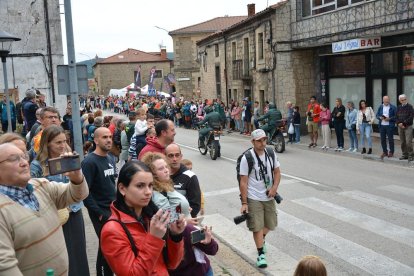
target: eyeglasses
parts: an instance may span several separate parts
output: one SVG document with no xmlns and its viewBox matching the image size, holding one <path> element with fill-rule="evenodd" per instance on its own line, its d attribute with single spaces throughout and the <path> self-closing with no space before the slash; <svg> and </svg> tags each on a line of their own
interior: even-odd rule
<svg viewBox="0 0 414 276">
<path fill-rule="evenodd" d="M 166 155 L 168 156 L 166 157 L 171 158 L 176 157 L 177 158 L 181 157 L 181 153 L 177 153 L 173 154 L 175 153 L 171 153 Z"/>
<path fill-rule="evenodd" d="M 60 117 L 56 116 L 48 116 L 45 118 L 50 119 L 57 119 Z"/>
<path fill-rule="evenodd" d="M 26 154 L 20 155 L 16 154 L 10 155 L 7 159 L 0 161 L 0 163 L 6 162 L 13 163 L 20 163 L 22 159 L 23 160 L 27 161 L 29 160 L 29 156 L 26 152 Z"/>
</svg>

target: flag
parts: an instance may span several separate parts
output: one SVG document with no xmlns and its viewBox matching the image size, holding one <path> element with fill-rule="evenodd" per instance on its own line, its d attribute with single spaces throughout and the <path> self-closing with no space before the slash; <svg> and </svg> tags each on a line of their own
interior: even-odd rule
<svg viewBox="0 0 414 276">
<path fill-rule="evenodd" d="M 135 79 L 135 89 L 141 88 L 141 77 L 140 73 L 141 69 L 141 65 L 138 65 Z"/>
<path fill-rule="evenodd" d="M 153 66 L 150 71 L 150 76 L 149 80 L 148 89 L 151 90 L 155 87 L 153 87 L 154 85 L 154 77 L 156 69 L 155 68 L 157 67 Z"/>
</svg>

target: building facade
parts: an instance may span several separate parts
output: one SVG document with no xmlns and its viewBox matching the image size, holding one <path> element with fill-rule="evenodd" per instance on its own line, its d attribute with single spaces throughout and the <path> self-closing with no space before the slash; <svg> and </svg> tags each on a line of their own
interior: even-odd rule
<svg viewBox="0 0 414 276">
<path fill-rule="evenodd" d="M 170 92 L 170 88 L 166 87 L 171 83 L 168 79 L 168 76 L 172 74 L 172 68 L 173 64 L 172 60 L 168 59 L 166 49 L 162 48 L 159 53 L 150 53 L 141 51 L 134 49 L 128 49 L 105 59 L 97 61 L 93 68 L 94 68 L 94 72 L 97 90 L 97 95 L 108 95 L 111 88 L 112 89 L 120 89 L 134 83 L 140 82 L 142 87 L 150 82 L 151 69 L 155 71 L 153 75 L 153 81 L 154 89 L 161 91 L 165 91 Z M 139 81 L 137 79 L 137 72 L 140 71 Z"/>
<path fill-rule="evenodd" d="M 8 77 L 8 88 L 19 90 L 19 99 L 22 100 L 27 89 L 32 88 L 36 88 L 46 95 L 46 103 L 49 105 L 55 105 L 61 112 L 65 112 L 66 101 L 64 96 L 59 96 L 57 90 L 57 65 L 63 64 L 63 52 L 60 10 L 58 1 L 52 0 L 33 1 L 17 0 L 2 0 L 0 3 L 0 29 L 21 38 L 21 40 L 13 43 L 9 56 L 6 61 Z M 0 85 L 3 94 L 4 84 L 2 68 L 0 68 Z"/>
</svg>

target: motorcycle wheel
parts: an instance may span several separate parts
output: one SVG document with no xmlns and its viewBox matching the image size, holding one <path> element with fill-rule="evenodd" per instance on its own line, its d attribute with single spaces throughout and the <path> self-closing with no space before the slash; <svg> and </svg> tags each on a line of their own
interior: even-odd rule
<svg viewBox="0 0 414 276">
<path fill-rule="evenodd" d="M 211 145 L 210 152 L 210 156 L 212 160 L 216 160 L 217 159 L 219 150 L 219 146 L 217 141 L 213 141 Z"/>
<path fill-rule="evenodd" d="M 199 137 L 198 142 L 198 148 L 200 152 L 202 155 L 206 155 L 207 151 L 207 147 L 205 144 L 204 147 L 201 147 L 201 141 Z"/>
<path fill-rule="evenodd" d="M 272 143 L 274 146 L 275 150 L 277 153 L 281 153 L 285 151 L 285 141 L 284 137 L 282 133 L 279 133 L 273 138 Z"/>
</svg>

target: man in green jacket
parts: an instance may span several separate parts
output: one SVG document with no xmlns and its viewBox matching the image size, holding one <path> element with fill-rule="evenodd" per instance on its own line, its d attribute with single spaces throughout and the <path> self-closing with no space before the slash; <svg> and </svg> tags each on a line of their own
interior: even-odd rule
<svg viewBox="0 0 414 276">
<path fill-rule="evenodd" d="M 261 121 L 267 119 L 267 123 L 261 126 L 260 128 L 264 130 L 268 136 L 275 132 L 277 121 L 278 121 L 282 119 L 282 115 L 280 111 L 278 110 L 277 109 L 275 104 L 271 103 L 269 105 L 269 109 L 267 113 L 260 117 L 259 117 L 258 121 Z"/>
<path fill-rule="evenodd" d="M 207 127 L 203 128 L 199 130 L 199 137 L 201 140 L 201 147 L 205 147 L 205 142 L 204 144 L 205 139 L 209 132 L 215 129 L 220 129 L 221 125 L 221 117 L 219 113 L 215 111 L 212 110 L 214 109 L 210 106 L 206 106 L 205 111 L 206 115 L 203 120 L 198 123 L 198 125 L 201 125 L 207 123 Z"/>
</svg>

